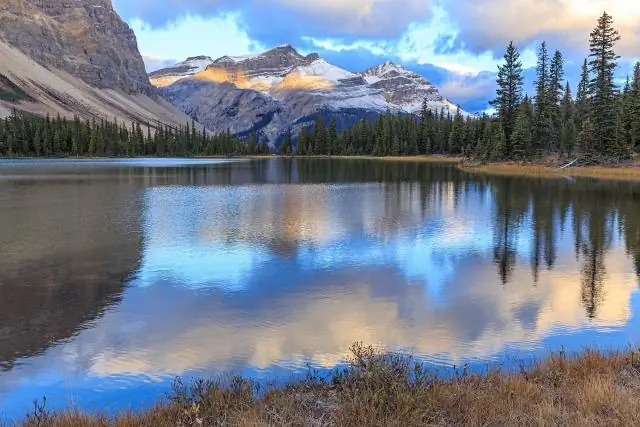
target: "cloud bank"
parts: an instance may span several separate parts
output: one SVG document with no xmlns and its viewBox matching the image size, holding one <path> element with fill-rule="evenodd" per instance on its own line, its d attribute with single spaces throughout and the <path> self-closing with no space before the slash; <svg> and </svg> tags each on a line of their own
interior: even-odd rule
<svg viewBox="0 0 640 427">
<path fill-rule="evenodd" d="M 520 47 L 525 68 L 533 67 L 535 63 L 535 46 L 544 39 L 552 49 L 561 49 L 567 61 L 567 76 L 572 83 L 577 79 L 579 65 L 588 53 L 588 36 L 604 10 L 611 14 L 622 38 L 616 49 L 622 57 L 620 75 L 626 74 L 632 61 L 640 58 L 640 2 L 621 0 L 353 0 L 317 0 L 313 2 L 293 0 L 141 0 L 134 2 L 126 0 L 113 0 L 115 7 L 135 29 L 142 53 L 151 58 L 182 60 L 186 57 L 205 54 L 214 57 L 230 54 L 238 55 L 259 51 L 280 43 L 289 43 L 306 53 L 316 51 L 335 64 L 352 71 L 359 71 L 388 59 L 399 61 L 442 86 L 442 92 L 467 109 L 476 108 L 492 97 L 495 86 L 490 81 L 507 43 L 512 39 Z M 157 66 L 158 61 L 146 60 L 150 68 Z"/>
</svg>

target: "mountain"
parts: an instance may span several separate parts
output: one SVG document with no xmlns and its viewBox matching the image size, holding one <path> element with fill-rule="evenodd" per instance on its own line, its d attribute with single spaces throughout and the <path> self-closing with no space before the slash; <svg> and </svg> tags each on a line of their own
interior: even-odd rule
<svg viewBox="0 0 640 427">
<path fill-rule="evenodd" d="M 435 87 L 423 77 L 389 61 L 362 73 L 349 72 L 327 62 L 315 53 L 303 56 L 290 45 L 281 45 L 260 54 L 241 56 L 224 56 L 215 60 L 208 57 L 196 57 L 150 74 L 151 83 L 160 88 L 160 93 L 188 115 L 213 132 L 229 131 L 236 135 L 245 136 L 253 131 L 274 146 L 289 127 L 295 133 L 314 122 L 318 115 L 327 120 L 335 119 L 339 128 L 347 127 L 364 117 L 371 118 L 389 111 L 395 114 L 414 114 L 420 111 L 425 99 L 429 108 L 438 112 L 443 108 L 454 113 L 457 108 L 442 96 Z"/>
<path fill-rule="evenodd" d="M 149 77 L 151 84 L 157 87 L 161 87 L 169 85 L 180 79 L 194 75 L 203 71 L 214 62 L 209 56 L 198 56 L 196 57 L 190 57 L 185 60 L 170 67 L 158 70 L 149 74 Z"/>
<path fill-rule="evenodd" d="M 110 0 L 2 0 L 0 7 L 0 116 L 7 115 L 12 108 L 38 114 L 59 114 L 70 118 L 77 114 L 84 118 L 103 118 L 177 125 L 192 120 L 157 95 L 147 76 L 134 32 L 115 12 Z"/>
<path fill-rule="evenodd" d="M 439 112 L 441 108 L 454 111 L 458 108 L 439 93 L 438 89 L 422 76 L 390 61 L 386 62 L 376 67 L 366 70 L 362 75 L 366 82 L 374 88 L 381 90 L 386 100 L 391 104 L 399 106 L 404 110 L 413 113 L 421 111 L 423 101 L 426 100 L 429 107 Z"/>
</svg>

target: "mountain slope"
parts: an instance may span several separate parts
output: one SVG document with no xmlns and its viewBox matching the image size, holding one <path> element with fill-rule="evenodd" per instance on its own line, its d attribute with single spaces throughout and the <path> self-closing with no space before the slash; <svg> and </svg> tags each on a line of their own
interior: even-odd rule
<svg viewBox="0 0 640 427">
<path fill-rule="evenodd" d="M 429 108 L 439 111 L 440 109 L 451 110 L 455 111 L 457 107 L 441 95 L 436 87 L 423 77 L 416 73 L 408 70 L 401 65 L 397 65 L 390 61 L 388 61 L 376 67 L 367 70 L 362 74 L 364 78 L 373 88 L 381 90 L 386 100 L 391 104 L 399 106 L 406 111 L 413 113 L 420 111 L 424 100 L 426 100 Z"/>
<path fill-rule="evenodd" d="M 328 120 L 335 118 L 340 126 L 350 126 L 362 117 L 374 117 L 387 111 L 397 114 L 413 114 L 420 111 L 424 99 L 430 109 L 455 111 L 456 107 L 439 94 L 438 90 L 421 76 L 389 62 L 362 74 L 350 72 L 328 63 L 314 53 L 304 57 L 289 45 L 282 45 L 262 53 L 240 57 L 224 56 L 211 62 L 204 71 L 185 66 L 191 59 L 151 74 L 152 83 L 161 87 L 160 92 L 176 106 L 213 132 L 230 131 L 241 136 L 254 130 L 273 146 L 289 127 L 295 133 L 302 127 L 312 124 L 318 114 Z"/>
<path fill-rule="evenodd" d="M 168 68 L 158 70 L 149 74 L 149 78 L 152 85 L 158 87 L 167 86 L 183 78 L 188 77 L 206 70 L 207 67 L 213 63 L 213 60 L 207 56 L 199 56 L 195 57 L 189 57 L 184 61 L 176 64 Z"/>
<path fill-rule="evenodd" d="M 5 82 L 0 89 L 0 116 L 6 116 L 13 109 L 44 115 L 49 114 L 72 117 L 112 119 L 181 125 L 192 119 L 157 95 L 146 74 L 134 33 L 113 9 L 110 0 L 3 0 L 0 9 L 0 80 Z M 17 87 L 21 96 L 10 96 L 9 87 L 13 93 Z"/>
</svg>

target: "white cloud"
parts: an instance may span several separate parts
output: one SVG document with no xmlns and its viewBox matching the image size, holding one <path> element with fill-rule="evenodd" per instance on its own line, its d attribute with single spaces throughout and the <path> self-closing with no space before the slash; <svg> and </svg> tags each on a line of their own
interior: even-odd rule
<svg viewBox="0 0 640 427">
<path fill-rule="evenodd" d="M 262 49 L 261 45 L 250 38 L 245 30 L 240 26 L 237 14 L 226 14 L 218 17 L 210 18 L 189 15 L 170 22 L 166 27 L 160 28 L 151 27 L 148 23 L 136 18 L 131 20 L 130 24 L 137 36 L 139 48 L 143 55 L 150 58 L 176 58 L 182 60 L 189 56 L 208 55 L 214 58 L 230 53 L 237 54 L 247 54 Z"/>
<path fill-rule="evenodd" d="M 385 41 L 375 41 L 361 40 L 349 43 L 337 39 L 329 38 L 320 39 L 306 36 L 301 39 L 306 42 L 307 42 L 318 48 L 325 50 L 339 52 L 346 52 L 363 49 L 368 51 L 375 55 L 380 56 L 389 55 L 394 46 L 393 43 Z"/>
<path fill-rule="evenodd" d="M 606 10 L 614 19 L 614 25 L 623 37 L 618 46 L 622 55 L 637 55 L 637 45 L 640 40 L 640 2 L 625 0 L 481 0 L 469 1 L 462 8 L 459 1 L 442 0 L 442 4 L 446 7 L 453 21 L 460 30 L 461 40 L 467 42 L 471 49 L 477 52 L 495 48 L 511 40 L 525 44 L 529 44 L 535 41 L 547 40 L 554 47 L 575 52 L 582 51 L 584 56 L 587 52 L 589 33 L 596 25 L 598 17 Z"/>
<path fill-rule="evenodd" d="M 458 73 L 476 75 L 482 71 L 495 71 L 500 62 L 501 51 L 495 52 L 488 49 L 479 53 L 473 53 L 468 50 L 465 42 L 456 43 L 456 38 L 460 33 L 459 28 L 453 23 L 449 14 L 445 9 L 439 7 L 434 9 L 434 13 L 430 21 L 423 23 L 410 25 L 398 44 L 397 48 L 400 56 L 404 61 L 415 61 L 421 64 L 429 63 Z M 529 46 L 521 47 L 521 59 L 525 68 L 535 65 L 535 50 Z"/>
<path fill-rule="evenodd" d="M 143 59 L 145 66 L 146 70 L 148 73 L 170 66 L 180 61 L 176 59 L 172 59 L 160 58 L 151 56 L 143 55 Z"/>
<path fill-rule="evenodd" d="M 315 23 L 319 22 L 327 28 L 328 32 L 335 33 L 349 34 L 362 37 L 377 36 L 392 36 L 401 34 L 408 23 L 418 20 L 425 19 L 430 12 L 431 0 L 320 0 L 311 1 L 289 0 L 273 0 L 273 2 L 297 12 L 303 16 L 312 19 Z"/>
</svg>

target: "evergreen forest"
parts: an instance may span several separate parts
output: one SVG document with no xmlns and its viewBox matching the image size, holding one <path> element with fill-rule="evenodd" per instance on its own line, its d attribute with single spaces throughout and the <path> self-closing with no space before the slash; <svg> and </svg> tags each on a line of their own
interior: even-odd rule
<svg viewBox="0 0 640 427">
<path fill-rule="evenodd" d="M 389 112 L 373 120 L 360 120 L 353 127 L 338 131 L 335 118 L 326 123 L 320 115 L 313 126 L 304 128 L 295 136 L 290 129 L 281 140 L 276 152 L 283 155 L 345 155 L 402 156 L 436 154 L 462 156 L 482 162 L 497 161 L 533 161 L 549 156 L 578 161 L 582 164 L 608 163 L 613 164 L 628 161 L 640 152 L 640 62 L 635 64 L 623 85 L 618 85 L 615 79 L 619 58 L 614 47 L 620 39 L 611 16 L 605 12 L 590 35 L 588 56 L 584 59 L 580 78 L 575 93 L 565 78 L 563 53 L 557 50 L 552 53 L 544 41 L 538 47 L 534 94 L 524 94 L 524 78 L 520 52 L 513 42 L 508 43 L 502 64 L 498 67 L 496 96 L 491 102 L 495 115 L 465 116 L 459 110 L 455 113 L 430 110 L 425 102 L 419 115 L 394 115 Z M 147 156 L 242 155 L 268 154 L 273 151 L 254 133 L 243 139 L 235 138 L 228 132 L 216 135 L 209 134 L 193 123 L 179 128 L 93 119 L 89 120 L 28 116 L 15 111 L 0 123 L 0 156 Z"/>
</svg>

